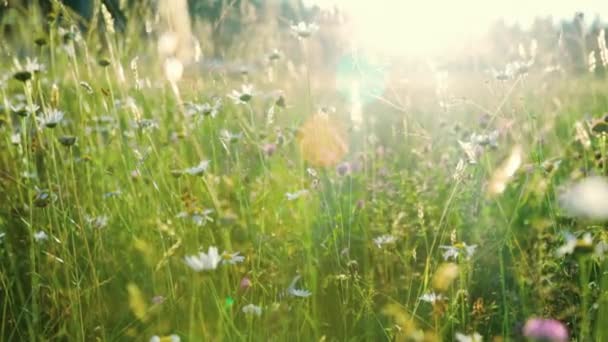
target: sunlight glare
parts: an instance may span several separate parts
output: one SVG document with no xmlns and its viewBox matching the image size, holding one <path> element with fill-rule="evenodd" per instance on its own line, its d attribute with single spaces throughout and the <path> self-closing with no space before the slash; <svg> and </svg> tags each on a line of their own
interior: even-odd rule
<svg viewBox="0 0 608 342">
<path fill-rule="evenodd" d="M 503 20 L 508 24 L 516 23 L 524 27 L 529 26 L 537 15 L 544 17 L 551 17 L 555 20 L 571 19 L 576 11 L 583 11 L 591 22 L 597 13 L 608 11 L 608 2 L 589 0 L 558 2 L 545 0 L 539 1 L 516 0 L 508 2 L 501 2 L 477 0 L 446 1 L 438 0 L 415 1 L 399 0 L 360 1 L 352 0 L 305 0 L 306 5 L 315 5 L 323 9 L 338 8 L 346 13 L 351 22 L 355 43 L 363 48 L 391 55 L 405 55 L 426 56 L 450 50 L 465 50 L 478 41 L 496 20 Z"/>
</svg>

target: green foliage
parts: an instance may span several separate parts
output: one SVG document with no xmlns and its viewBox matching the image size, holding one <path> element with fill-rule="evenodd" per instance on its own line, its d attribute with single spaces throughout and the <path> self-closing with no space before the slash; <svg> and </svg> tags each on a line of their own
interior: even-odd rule
<svg viewBox="0 0 608 342">
<path fill-rule="evenodd" d="M 521 327 L 529 317 L 553 317 L 567 324 L 572 337 L 581 341 L 606 339 L 606 260 L 578 244 L 574 255 L 556 256 L 566 232 L 591 234 L 594 246 L 608 240 L 604 223 L 569 217 L 558 203 L 562 185 L 586 175 L 607 175 L 606 135 L 590 129 L 602 119 L 608 103 L 604 80 L 596 75 L 544 74 L 541 68 L 503 80 L 472 72 L 453 78 L 450 96 L 425 85 L 436 76 L 429 72 L 405 87 L 398 67 L 389 68 L 383 90 L 381 68 L 359 63 L 349 54 L 348 77 L 373 84 L 360 128 L 350 124 L 348 90 L 335 89 L 327 61 L 315 64 L 313 56 L 320 54 L 316 35 L 300 40 L 282 27 L 260 22 L 253 29 L 274 31 L 263 37 L 243 31 L 226 50 L 230 59 L 257 60 L 267 58 L 255 49 L 270 49 L 265 38 L 281 43 L 282 57 L 234 73 L 229 66 L 211 68 L 205 61 L 187 64 L 179 82 L 167 80 L 157 45 L 162 32 L 142 33 L 138 25 L 155 14 L 146 12 L 126 21 L 125 31 L 93 30 L 82 32 L 72 13 L 59 5 L 48 18 L 36 10 L 11 9 L 4 17 L 0 51 L 0 263 L 0 335 L 3 340 L 148 340 L 153 336 L 176 335 L 187 341 L 276 340 L 453 340 L 456 333 L 479 333 L 486 339 L 522 340 Z M 313 165 L 299 143 L 306 132 L 299 127 L 314 115 L 327 115 L 346 127 L 322 127 L 309 141 L 343 142 L 349 147 L 342 164 Z M 491 195 L 487 186 L 519 144 L 523 149 L 523 162 L 507 180 L 503 192 Z M 220 252 L 217 268 L 197 271 L 187 257 L 198 256 L 216 245 Z M 223 9 L 218 2 L 191 2 L 191 10 L 216 18 Z M 472 154 L 464 153 L 473 133 L 480 142 Z M 590 145 L 583 144 L 577 122 L 586 134 Z M 252 83 L 252 95 L 241 84 Z M 446 260 L 446 250 L 459 253 Z M 441 270 L 456 270 L 458 274 L 441 274 Z M 439 299 L 429 302 L 429 295 L 436 292 Z"/>
</svg>

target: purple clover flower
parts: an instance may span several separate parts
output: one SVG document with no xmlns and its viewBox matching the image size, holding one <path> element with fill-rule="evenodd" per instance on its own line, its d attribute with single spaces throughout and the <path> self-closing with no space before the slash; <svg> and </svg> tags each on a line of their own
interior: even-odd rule
<svg viewBox="0 0 608 342">
<path fill-rule="evenodd" d="M 564 342 L 568 340 L 568 331 L 565 325 L 560 321 L 552 319 L 530 318 L 528 320 L 523 328 L 523 335 L 528 338 L 537 341 Z"/>
</svg>

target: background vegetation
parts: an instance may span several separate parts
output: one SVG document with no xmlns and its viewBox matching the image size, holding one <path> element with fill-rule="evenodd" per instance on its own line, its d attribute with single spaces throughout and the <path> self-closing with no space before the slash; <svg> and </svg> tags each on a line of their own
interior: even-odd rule
<svg viewBox="0 0 608 342">
<path fill-rule="evenodd" d="M 581 16 L 557 25 L 541 19 L 528 31 L 498 23 L 490 32 L 483 50 L 446 57 L 431 65 L 410 59 L 384 58 L 351 48 L 340 14 L 302 8 L 298 3 L 244 2 L 190 2 L 192 36 L 166 35 L 177 30 L 144 1 L 114 8 L 96 3 L 88 21 L 54 0 L 43 9 L 35 4 L 3 8 L 0 36 L 0 334 L 3 340 L 149 340 L 154 336 L 180 338 L 187 341 L 248 340 L 254 341 L 315 340 L 453 340 L 457 334 L 480 334 L 486 340 L 522 340 L 522 326 L 530 317 L 550 317 L 565 323 L 574 341 L 608 339 L 607 266 L 602 254 L 607 235 L 603 221 L 574 218 L 560 204 L 561 189 L 571 181 L 607 173 L 604 113 L 608 107 L 599 20 L 591 25 Z M 197 272 L 185 258 L 208 250 L 217 245 L 223 262 L 214 269 Z M 319 31 L 292 27 L 301 20 L 318 22 Z M 573 253 L 558 253 L 570 242 Z M 589 58 L 593 50 L 596 61 L 593 69 Z M 242 262 L 225 252 L 243 255 Z"/>
</svg>

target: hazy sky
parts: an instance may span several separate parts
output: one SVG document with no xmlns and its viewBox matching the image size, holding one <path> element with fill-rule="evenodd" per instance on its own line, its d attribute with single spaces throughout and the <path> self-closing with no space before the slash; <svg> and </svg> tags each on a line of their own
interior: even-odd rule
<svg viewBox="0 0 608 342">
<path fill-rule="evenodd" d="M 603 18 L 608 18 L 608 0 L 515 0 L 505 1 L 483 0 L 418 0 L 414 1 L 406 0 L 306 0 L 305 2 L 326 6 L 336 4 L 351 14 L 357 29 L 356 35 L 359 40 L 377 49 L 390 50 L 390 52 L 424 53 L 435 51 L 452 43 L 471 39 L 484 33 L 492 22 L 502 18 L 509 23 L 518 23 L 525 27 L 531 23 L 536 16 L 552 16 L 555 20 L 572 18 L 576 11 L 584 12 L 590 23 L 598 14 Z"/>
<path fill-rule="evenodd" d="M 305 3 L 329 6 L 336 4 L 347 9 L 361 9 L 368 10 L 373 7 L 382 7 L 396 11 L 403 10 L 407 12 L 413 12 L 428 16 L 438 12 L 466 18 L 475 17 L 479 18 L 496 19 L 502 17 L 509 21 L 519 21 L 523 23 L 530 22 L 534 17 L 539 15 L 544 16 L 551 15 L 557 18 L 570 18 L 575 11 L 581 11 L 592 17 L 596 14 L 604 14 L 608 17 L 608 1 L 602 0 L 511 0 L 507 1 L 487 0 L 367 0 L 304 0 Z"/>
</svg>

